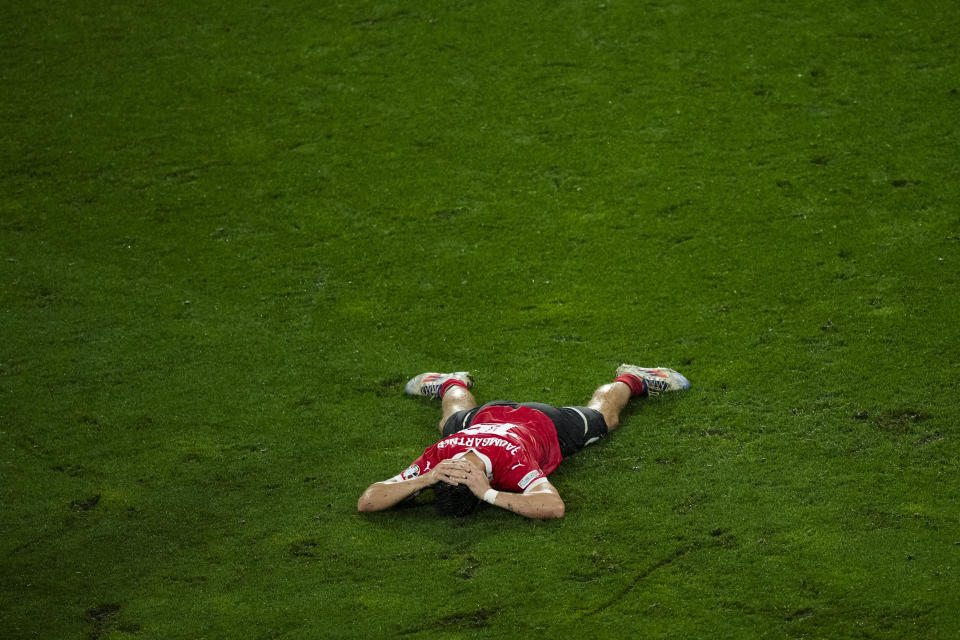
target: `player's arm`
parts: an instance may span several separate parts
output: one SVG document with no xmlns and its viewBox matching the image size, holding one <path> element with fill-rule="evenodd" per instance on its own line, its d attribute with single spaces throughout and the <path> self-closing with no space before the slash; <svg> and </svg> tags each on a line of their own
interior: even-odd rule
<svg viewBox="0 0 960 640">
<path fill-rule="evenodd" d="M 465 483 L 476 496 L 492 504 L 529 518 L 546 519 L 563 517 L 565 513 L 565 505 L 555 487 L 545 478 L 541 478 L 533 483 L 524 493 L 493 491 L 484 473 L 475 473 L 469 462 L 458 460 L 451 465 L 452 470 L 445 475 L 445 481 L 451 484 Z"/>
<path fill-rule="evenodd" d="M 429 473 L 409 479 L 392 479 L 375 483 L 369 486 L 359 499 L 357 507 L 359 512 L 370 512 L 383 510 L 395 505 L 425 488 L 434 484 L 439 479 L 430 471 Z"/>
<path fill-rule="evenodd" d="M 450 473 L 455 466 L 452 460 L 444 460 L 427 473 L 407 479 L 393 478 L 370 485 L 358 500 L 358 511 L 367 512 L 384 510 L 395 505 L 422 490 L 440 481 L 444 481 L 453 484 L 450 480 Z"/>
<path fill-rule="evenodd" d="M 554 486 L 544 478 L 540 484 L 527 490 L 523 493 L 517 493 L 501 491 L 490 494 L 486 499 L 490 504 L 507 509 L 522 516 L 539 519 L 559 518 L 565 515 L 565 504 Z M 478 497 L 484 498 L 486 491 Z"/>
</svg>

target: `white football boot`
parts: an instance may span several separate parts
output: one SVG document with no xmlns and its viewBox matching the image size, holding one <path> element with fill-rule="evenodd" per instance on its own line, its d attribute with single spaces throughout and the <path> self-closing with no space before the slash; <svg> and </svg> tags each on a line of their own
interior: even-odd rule
<svg viewBox="0 0 960 640">
<path fill-rule="evenodd" d="M 678 372 L 672 369 L 659 367 L 655 368 L 645 368 L 628 364 L 621 364 L 616 371 L 616 375 L 631 374 L 645 381 L 648 395 L 655 396 L 665 392 L 684 390 L 690 388 L 690 383 L 688 379 Z"/>
<path fill-rule="evenodd" d="M 420 374 L 414 377 L 407 382 L 405 388 L 405 392 L 410 395 L 419 396 L 425 396 L 438 398 L 440 390 L 443 384 L 451 379 L 457 379 L 464 383 L 469 390 L 473 385 L 473 377 L 466 371 L 461 372 L 445 373 L 428 372 Z"/>
</svg>

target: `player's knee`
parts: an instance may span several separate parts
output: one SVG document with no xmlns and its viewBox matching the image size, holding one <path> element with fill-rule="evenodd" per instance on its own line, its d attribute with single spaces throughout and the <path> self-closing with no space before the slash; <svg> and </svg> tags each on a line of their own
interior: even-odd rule
<svg viewBox="0 0 960 640">
<path fill-rule="evenodd" d="M 601 411 L 608 430 L 609 431 L 616 429 L 619 425 L 619 412 Z"/>
</svg>

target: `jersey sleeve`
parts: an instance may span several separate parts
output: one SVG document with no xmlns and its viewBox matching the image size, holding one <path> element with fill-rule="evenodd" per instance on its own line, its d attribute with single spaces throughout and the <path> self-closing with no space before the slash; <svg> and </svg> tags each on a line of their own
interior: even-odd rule
<svg viewBox="0 0 960 640">
<path fill-rule="evenodd" d="M 429 460 L 427 460 L 425 455 L 422 455 L 414 461 L 404 470 L 386 481 L 387 482 L 398 482 L 411 479 L 421 475 L 430 470 L 431 464 Z"/>
<path fill-rule="evenodd" d="M 518 455 L 512 466 L 508 467 L 504 473 L 495 479 L 498 489 L 511 492 L 522 493 L 535 482 L 542 478 L 546 478 L 547 474 L 534 462 L 526 455 Z"/>
</svg>

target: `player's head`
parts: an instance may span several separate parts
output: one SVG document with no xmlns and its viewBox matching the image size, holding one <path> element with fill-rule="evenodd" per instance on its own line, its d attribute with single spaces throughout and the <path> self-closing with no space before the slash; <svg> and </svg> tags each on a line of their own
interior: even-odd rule
<svg viewBox="0 0 960 640">
<path fill-rule="evenodd" d="M 462 517 L 471 514 L 477 507 L 479 500 L 471 491 L 469 487 L 463 484 L 455 486 L 438 481 L 434 486 L 435 504 L 437 511 L 442 515 L 452 517 Z"/>
</svg>

